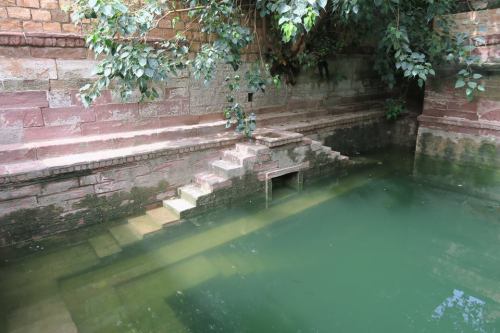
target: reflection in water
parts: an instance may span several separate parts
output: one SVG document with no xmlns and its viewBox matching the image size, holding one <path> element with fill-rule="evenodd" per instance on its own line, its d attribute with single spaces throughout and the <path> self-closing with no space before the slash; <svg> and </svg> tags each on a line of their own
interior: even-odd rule
<svg viewBox="0 0 500 333">
<path fill-rule="evenodd" d="M 476 332 L 486 333 L 484 315 L 484 307 L 487 303 L 482 300 L 473 296 L 466 296 L 463 291 L 455 289 L 452 296 L 449 297 L 438 306 L 435 308 L 432 318 L 436 320 L 440 320 L 444 317 L 453 322 L 453 326 L 457 332 L 463 332 L 466 326 Z"/>
</svg>

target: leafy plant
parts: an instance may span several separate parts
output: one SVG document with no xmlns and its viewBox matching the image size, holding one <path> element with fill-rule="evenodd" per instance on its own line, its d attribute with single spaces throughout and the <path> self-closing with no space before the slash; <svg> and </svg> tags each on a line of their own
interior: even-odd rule
<svg viewBox="0 0 500 333">
<path fill-rule="evenodd" d="M 154 88 L 187 69 L 196 78 L 208 83 L 214 76 L 218 65 L 228 65 L 236 71 L 241 68 L 243 51 L 254 42 L 259 48 L 259 60 L 237 80 L 234 76 L 226 82 L 229 105 L 223 109 L 229 125 L 249 135 L 255 127 L 255 116 L 246 114 L 235 98 L 235 91 L 239 89 L 241 78 L 245 79 L 248 92 L 264 91 L 269 84 L 292 83 L 303 66 L 317 66 L 320 74 L 329 76 L 326 59 L 349 49 L 374 49 L 376 71 L 389 87 L 401 87 L 414 80 L 422 88 L 428 78 L 435 75 L 434 67 L 447 60 L 460 65 L 456 87 L 465 89 L 466 96 L 471 100 L 476 92 L 484 90 L 479 73 L 473 72 L 480 63 L 474 53 L 477 42 L 469 38 L 451 35 L 452 25 L 445 15 L 457 9 L 456 0 L 329 0 L 276 0 L 258 0 L 247 2 L 227 0 L 182 0 L 178 1 L 156 0 L 75 0 L 72 7 L 72 19 L 77 24 L 91 24 L 84 40 L 100 62 L 96 72 L 99 79 L 82 87 L 80 93 L 83 103 L 88 106 L 100 96 L 104 89 L 117 88 L 124 99 L 139 91 L 142 100 L 153 100 L 161 94 Z M 170 21 L 174 28 L 182 22 L 186 27 L 176 28 L 175 35 L 155 42 L 148 36 L 164 20 Z M 207 37 L 199 47 L 193 48 L 189 38 L 190 28 Z M 266 28 L 266 36 L 260 36 L 258 26 Z"/>
<path fill-rule="evenodd" d="M 393 121 L 400 117 L 406 110 L 405 108 L 405 104 L 404 100 L 400 99 L 387 99 L 385 104 L 386 110 L 386 119 L 389 120 Z"/>
<path fill-rule="evenodd" d="M 466 33 L 461 33 L 456 35 L 456 48 L 449 53 L 447 57 L 449 61 L 455 62 L 459 65 L 466 66 L 457 73 L 457 79 L 455 83 L 455 88 L 459 89 L 464 88 L 466 96 L 469 101 L 473 100 L 476 93 L 485 91 L 485 86 L 479 81 L 483 76 L 479 73 L 475 72 L 475 69 L 482 65 L 482 61 L 480 56 L 474 53 L 478 45 L 484 45 L 485 43 L 484 39 L 480 37 L 470 38 Z"/>
</svg>

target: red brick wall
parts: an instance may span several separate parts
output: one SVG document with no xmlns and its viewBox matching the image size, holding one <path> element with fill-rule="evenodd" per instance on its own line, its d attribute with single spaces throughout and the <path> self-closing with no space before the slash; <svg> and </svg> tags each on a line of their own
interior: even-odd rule
<svg viewBox="0 0 500 333">
<path fill-rule="evenodd" d="M 500 8 L 480 11 L 463 13 L 452 16 L 456 24 L 456 31 L 465 32 L 472 36 L 481 36 L 485 38 L 487 45 L 481 46 L 477 51 L 482 57 L 484 64 L 476 70 L 483 75 L 481 82 L 486 88 L 485 92 L 476 94 L 475 98 L 472 102 L 466 101 L 464 89 L 454 89 L 458 68 L 441 68 L 434 79 L 426 85 L 426 89 L 423 113 L 419 118 L 420 125 L 417 144 L 417 155 L 426 155 L 471 164 L 479 164 L 497 168 L 500 161 L 500 15 Z M 486 151 L 490 155 L 484 157 Z"/>
</svg>

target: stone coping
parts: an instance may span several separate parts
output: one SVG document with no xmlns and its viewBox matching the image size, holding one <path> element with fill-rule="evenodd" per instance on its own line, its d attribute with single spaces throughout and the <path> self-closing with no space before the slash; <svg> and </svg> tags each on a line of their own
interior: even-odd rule
<svg viewBox="0 0 500 333">
<path fill-rule="evenodd" d="M 355 123 L 359 123 L 378 120 L 385 119 L 385 110 L 373 110 L 371 111 L 345 113 L 337 115 L 331 115 L 312 120 L 307 120 L 296 122 L 284 123 L 278 126 L 272 126 L 272 128 L 288 131 L 293 131 L 301 133 L 306 133 L 318 130 L 324 130 L 329 128 L 350 125 Z"/>
<path fill-rule="evenodd" d="M 479 120 L 477 121 L 469 120 L 461 118 L 445 117 L 437 117 L 424 115 L 420 115 L 417 119 L 421 124 L 426 125 L 440 124 L 458 127 L 469 128 L 494 131 L 498 132 L 498 136 L 500 137 L 500 123 L 487 122 Z"/>
<path fill-rule="evenodd" d="M 257 143 L 270 147 L 282 146 L 283 145 L 302 141 L 303 137 L 303 134 L 287 131 L 283 131 L 278 129 L 266 128 L 261 128 L 256 131 L 253 136 Z"/>
<path fill-rule="evenodd" d="M 162 156 L 171 156 L 209 149 L 226 147 L 235 144 L 243 139 L 243 135 L 232 132 L 227 132 L 210 135 L 198 136 L 182 139 L 158 142 L 122 148 L 81 153 L 43 159 L 26 161 L 16 163 L 0 165 L 0 184 L 5 185 L 11 183 L 23 182 L 68 173 L 120 165 L 136 161 L 151 159 Z M 348 125 L 382 119 L 384 115 L 384 111 L 365 111 L 326 116 L 314 121 L 305 120 L 287 124 L 289 126 L 273 126 L 267 131 L 280 132 L 290 131 L 297 132 L 281 138 L 276 141 L 279 145 L 303 140 L 303 132 Z M 275 138 L 270 138 L 271 143 Z"/>
<path fill-rule="evenodd" d="M 0 32 L 0 46 L 24 46 L 47 47 L 85 47 L 85 40 L 83 35 L 71 33 L 59 33 L 37 32 Z M 151 43 L 163 41 L 165 39 L 159 38 L 151 38 L 151 37 L 146 40 Z"/>
<path fill-rule="evenodd" d="M 226 133 L 205 137 L 198 137 L 181 140 L 176 140 L 125 148 L 62 156 L 63 157 L 48 158 L 43 160 L 31 161 L 0 166 L 0 184 L 4 184 L 27 181 L 39 178 L 49 177 L 66 173 L 75 172 L 119 165 L 131 162 L 150 159 L 162 156 L 176 156 L 181 154 L 215 148 L 220 148 L 233 145 L 241 140 L 243 135 L 235 133 Z"/>
<path fill-rule="evenodd" d="M 310 163 L 308 160 L 307 162 L 303 162 L 293 166 L 277 169 L 275 169 L 259 173 L 257 178 L 266 180 L 282 176 L 290 173 L 297 172 L 308 169 L 310 167 Z"/>
</svg>

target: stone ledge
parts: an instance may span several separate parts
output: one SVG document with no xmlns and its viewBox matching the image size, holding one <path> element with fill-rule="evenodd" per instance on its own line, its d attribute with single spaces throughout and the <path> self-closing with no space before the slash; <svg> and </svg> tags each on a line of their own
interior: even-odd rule
<svg viewBox="0 0 500 333">
<path fill-rule="evenodd" d="M 216 148 L 221 148 L 233 145 L 241 139 L 243 135 L 232 133 L 222 135 L 218 135 L 210 137 L 188 139 L 183 141 L 177 139 L 173 145 L 172 142 L 163 142 L 152 144 L 113 150 L 71 155 L 47 159 L 0 166 L 0 184 L 4 185 L 10 183 L 23 182 L 39 178 L 43 178 L 68 173 L 114 166 L 136 161 L 152 159 L 161 156 L 171 156 L 209 149 Z"/>
<path fill-rule="evenodd" d="M 485 122 L 480 120 L 476 121 L 458 118 L 444 117 L 436 117 L 424 115 L 420 115 L 417 119 L 421 125 L 425 126 L 438 124 L 456 127 L 471 128 L 481 130 L 497 131 L 498 135 L 496 136 L 500 136 L 500 123 L 496 124 L 492 122 Z"/>
<path fill-rule="evenodd" d="M 85 47 L 85 41 L 82 35 L 71 33 L 57 33 L 35 32 L 0 32 L 0 46 L 24 46 L 47 47 L 65 47 L 69 48 L 78 47 Z M 164 39 L 158 38 L 148 38 L 147 41 L 152 43 L 156 42 L 160 42 Z"/>
<path fill-rule="evenodd" d="M 24 46 L 47 47 L 85 47 L 85 40 L 81 35 L 60 33 L 44 33 L 0 32 L 0 46 Z"/>
<path fill-rule="evenodd" d="M 310 167 L 310 163 L 309 161 L 288 167 L 266 171 L 258 173 L 258 179 L 262 181 L 282 176 L 290 173 L 297 172 L 308 169 Z"/>
</svg>

